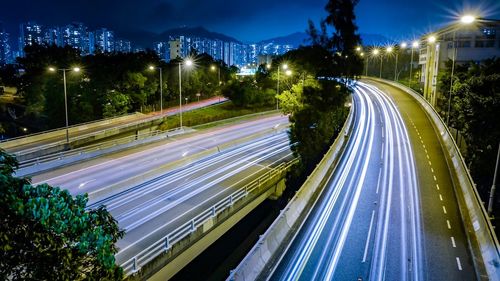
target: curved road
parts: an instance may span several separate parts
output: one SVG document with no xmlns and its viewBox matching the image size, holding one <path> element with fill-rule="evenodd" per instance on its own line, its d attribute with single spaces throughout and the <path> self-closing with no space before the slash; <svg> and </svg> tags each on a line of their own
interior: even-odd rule
<svg viewBox="0 0 500 281">
<path fill-rule="evenodd" d="M 356 117 L 352 135 L 335 171 L 327 181 L 322 192 L 314 206 L 277 264 L 267 275 L 267 280 L 475 280 L 474 272 L 457 212 L 457 206 L 446 206 L 442 204 L 446 194 L 444 190 L 451 190 L 451 182 L 443 182 L 440 188 L 433 168 L 432 173 L 422 170 L 422 166 L 430 159 L 427 150 L 422 150 L 419 136 L 408 131 L 409 120 L 403 117 L 399 108 L 400 98 L 386 93 L 395 91 L 384 87 L 384 91 L 368 83 L 358 82 L 354 89 L 354 98 Z M 452 217 L 443 220 L 439 227 L 428 226 L 429 222 L 436 220 L 444 214 Z M 421 109 L 411 106 L 412 112 L 419 114 L 425 116 Z M 447 232 L 454 228 L 457 233 L 450 237 Z M 451 201 L 455 198 L 450 196 L 445 199 Z M 436 193 L 436 187 L 444 192 Z M 443 237 L 438 242 L 435 237 Z M 434 141 L 438 140 L 434 133 Z M 444 171 L 445 167 L 439 166 Z"/>
</svg>

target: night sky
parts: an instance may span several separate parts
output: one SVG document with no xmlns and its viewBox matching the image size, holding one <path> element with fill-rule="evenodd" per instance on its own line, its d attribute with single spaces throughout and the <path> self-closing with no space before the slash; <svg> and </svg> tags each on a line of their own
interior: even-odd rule
<svg viewBox="0 0 500 281">
<path fill-rule="evenodd" d="M 170 28 L 182 26 L 202 26 L 212 31 L 223 33 L 243 41 L 256 41 L 306 30 L 307 20 L 311 19 L 317 22 L 326 15 L 324 8 L 327 0 L 254 0 L 250 1 L 230 0 L 71 0 L 16 0 L 6 1 L 2 0 L 0 18 L 8 32 L 17 37 L 19 23 L 29 20 L 34 20 L 41 24 L 54 25 L 61 25 L 76 21 L 83 22 L 92 28 L 106 27 L 116 31 L 119 36 L 124 36 L 131 31 L 147 31 L 159 33 Z M 500 0 L 469 0 L 470 2 L 447 0 L 380 0 L 361 0 L 356 9 L 358 26 L 361 33 L 378 34 L 397 40 L 417 36 L 438 26 L 452 21 L 454 16 L 462 12 L 479 9 L 483 17 L 500 19 Z"/>
</svg>

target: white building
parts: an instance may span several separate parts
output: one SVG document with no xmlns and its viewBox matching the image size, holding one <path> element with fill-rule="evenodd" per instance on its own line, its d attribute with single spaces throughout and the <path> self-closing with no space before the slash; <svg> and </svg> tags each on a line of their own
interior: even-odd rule
<svg viewBox="0 0 500 281">
<path fill-rule="evenodd" d="M 420 39 L 421 43 L 419 53 L 419 63 L 422 67 L 421 76 L 421 81 L 424 91 L 424 97 L 435 107 L 439 94 L 437 90 L 438 76 L 440 71 L 445 68 L 445 63 L 455 57 L 455 64 L 460 64 L 472 61 L 477 62 L 490 58 L 496 57 L 500 57 L 500 21 L 496 20 L 483 20 L 479 19 L 469 24 L 461 23 L 454 24 L 443 28 L 431 34 L 427 34 Z"/>
</svg>

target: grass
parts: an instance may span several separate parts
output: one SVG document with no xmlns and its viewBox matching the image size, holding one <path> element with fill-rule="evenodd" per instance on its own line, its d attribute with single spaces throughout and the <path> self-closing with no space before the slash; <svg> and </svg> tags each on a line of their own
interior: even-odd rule
<svg viewBox="0 0 500 281">
<path fill-rule="evenodd" d="M 219 125 L 225 123 L 222 120 L 252 114 L 273 110 L 273 106 L 245 108 L 237 107 L 230 101 L 225 103 L 219 104 L 212 106 L 196 109 L 191 111 L 183 112 L 182 116 L 183 118 L 183 126 L 191 127 L 204 124 L 216 122 L 217 123 L 212 125 Z M 180 126 L 179 114 L 167 118 L 167 121 L 159 125 L 159 130 L 166 130 L 176 128 Z"/>
</svg>

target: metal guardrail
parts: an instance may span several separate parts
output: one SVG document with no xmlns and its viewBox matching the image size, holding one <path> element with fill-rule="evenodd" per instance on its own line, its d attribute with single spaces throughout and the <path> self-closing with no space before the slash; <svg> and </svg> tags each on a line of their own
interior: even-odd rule
<svg viewBox="0 0 500 281">
<path fill-rule="evenodd" d="M 167 135 L 170 133 L 182 130 L 179 128 L 175 128 L 168 130 L 164 131 L 156 130 L 142 134 L 135 135 L 112 140 L 91 145 L 75 149 L 60 152 L 42 156 L 26 160 L 19 163 L 19 168 L 24 168 L 29 167 L 33 165 L 37 165 L 57 160 L 61 160 L 65 158 L 77 155 L 81 155 L 86 153 L 95 152 L 101 150 L 107 149 L 114 146 L 130 143 L 134 141 L 145 139 L 151 137 L 158 136 L 163 134 Z"/>
<path fill-rule="evenodd" d="M 431 104 L 419 94 L 411 89 L 398 83 L 386 80 L 369 77 L 369 79 L 391 85 L 411 95 L 422 107 L 436 127 L 440 132 L 439 137 L 443 143 L 443 147 L 448 154 L 447 161 L 450 169 L 455 169 L 458 182 L 455 189 L 457 194 L 458 201 L 461 211 L 462 219 L 467 228 L 468 223 L 472 231 L 466 231 L 469 241 L 471 234 L 478 245 L 479 249 L 474 249 L 474 245 L 471 245 L 476 259 L 480 259 L 479 266 L 484 268 L 488 275 L 486 279 L 495 280 L 500 280 L 500 245 L 495 233 L 492 225 L 470 173 L 466 166 L 465 161 L 451 133 L 445 123 Z M 474 260 L 477 269 L 478 261 Z M 480 278 L 485 276 L 477 276 Z M 462 212 L 464 209 L 466 213 Z"/>
<path fill-rule="evenodd" d="M 68 126 L 68 129 L 76 128 L 76 127 L 88 125 L 101 122 L 110 121 L 114 119 L 118 119 L 131 116 L 134 115 L 139 114 L 138 112 L 134 112 L 132 113 L 125 114 L 123 115 L 110 117 L 86 122 L 72 125 Z M 60 127 L 58 128 L 52 129 L 26 135 L 11 138 L 0 140 L 0 143 L 26 138 L 52 132 L 61 131 L 64 133 L 66 127 Z"/>
<path fill-rule="evenodd" d="M 210 219 L 215 217 L 238 201 L 244 198 L 257 189 L 263 184 L 273 179 L 289 169 L 293 165 L 298 162 L 298 158 L 286 163 L 282 163 L 276 167 L 239 189 L 215 203 L 212 207 L 206 209 L 190 220 L 170 232 L 162 238 L 140 252 L 137 255 L 121 264 L 124 271 L 125 275 L 130 275 L 140 270 L 140 268 L 161 254 L 167 251 L 176 243 L 188 236 Z"/>
</svg>

